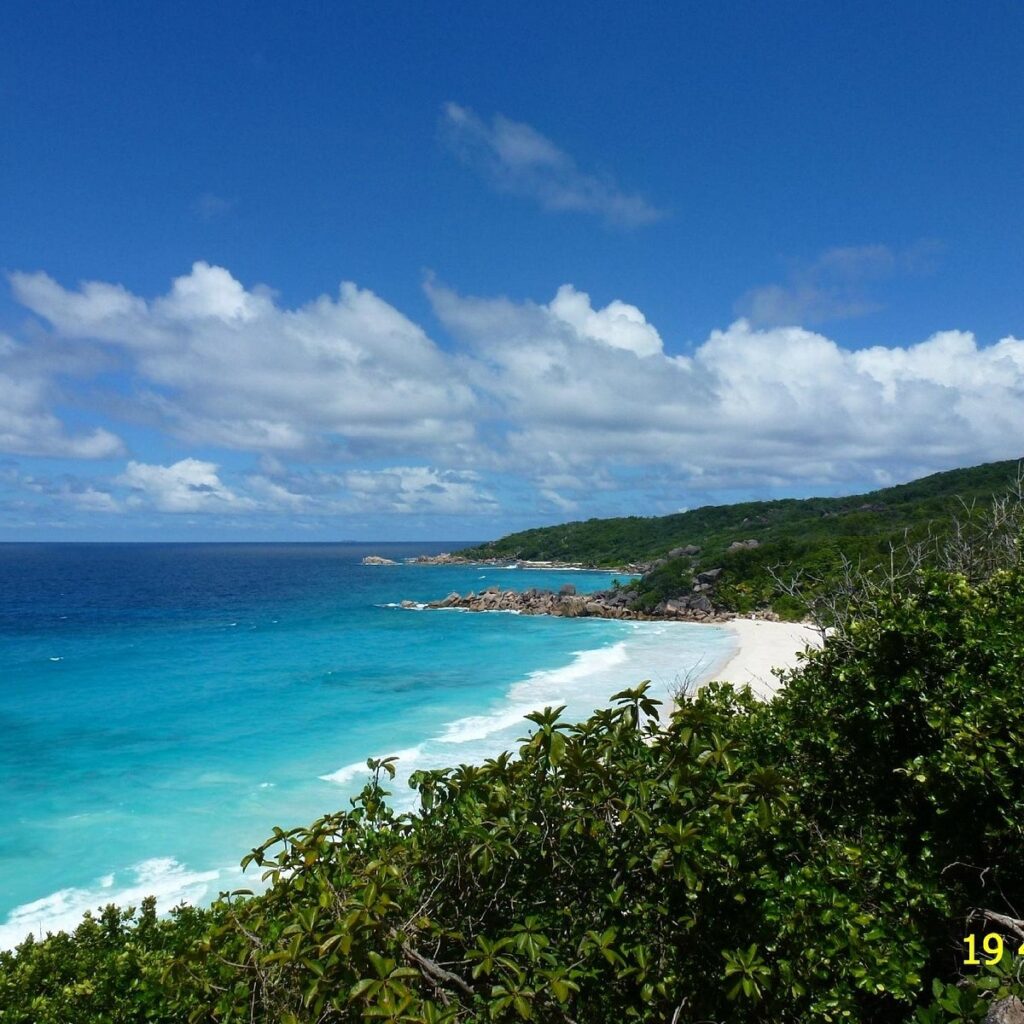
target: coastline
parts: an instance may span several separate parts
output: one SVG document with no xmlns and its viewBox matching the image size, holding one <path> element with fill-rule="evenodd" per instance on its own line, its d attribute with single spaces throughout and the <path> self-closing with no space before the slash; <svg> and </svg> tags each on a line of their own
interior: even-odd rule
<svg viewBox="0 0 1024 1024">
<path fill-rule="evenodd" d="M 391 605 L 402 609 L 455 611 L 553 617 L 592 618 L 717 626 L 729 632 L 737 642 L 736 650 L 716 668 L 696 673 L 684 681 L 684 688 L 698 688 L 712 681 L 728 682 L 736 686 L 748 686 L 759 699 L 770 700 L 778 690 L 780 683 L 777 674 L 797 667 L 805 650 L 822 646 L 823 638 L 817 627 L 805 622 L 782 621 L 771 613 L 743 616 L 716 608 L 702 591 L 709 588 L 694 588 L 697 594 L 661 603 L 649 612 L 631 609 L 625 592 L 616 589 L 579 595 L 574 586 L 566 584 L 557 592 L 533 588 L 523 591 L 505 590 L 493 585 L 479 592 L 450 593 L 447 597 L 426 602 L 399 601 Z"/>
<path fill-rule="evenodd" d="M 738 617 L 718 624 L 733 634 L 738 640 L 738 647 L 722 667 L 701 679 L 698 686 L 713 681 L 723 681 L 738 686 L 749 685 L 756 696 L 763 700 L 770 700 L 780 689 L 780 681 L 773 671 L 788 671 L 798 666 L 801 654 L 808 648 L 819 648 L 822 644 L 822 636 L 816 628 L 806 623 L 773 621 L 764 619 Z"/>
</svg>

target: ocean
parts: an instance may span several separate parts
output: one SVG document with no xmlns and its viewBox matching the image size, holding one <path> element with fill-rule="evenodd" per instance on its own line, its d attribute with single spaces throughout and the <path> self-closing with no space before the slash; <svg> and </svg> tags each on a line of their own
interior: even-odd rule
<svg viewBox="0 0 1024 1024">
<path fill-rule="evenodd" d="M 711 626 L 399 609 L 401 599 L 423 602 L 456 591 L 574 584 L 580 593 L 609 587 L 613 574 L 460 566 L 362 566 L 367 553 L 395 558 L 445 550 L 444 544 L 0 544 L 0 947 L 10 947 L 30 932 L 73 927 L 86 909 L 156 895 L 162 908 L 211 900 L 222 890 L 249 884 L 237 868 L 241 857 L 278 827 L 296 827 L 343 806 L 363 785 L 367 756 L 400 755 L 393 802 L 404 809 L 415 805 L 406 780 L 410 771 L 480 760 L 517 744 L 530 709 L 565 703 L 567 717 L 582 719 L 615 691 L 648 678 L 662 699 L 685 680 L 719 666 L 736 646 L 730 632 Z"/>
</svg>

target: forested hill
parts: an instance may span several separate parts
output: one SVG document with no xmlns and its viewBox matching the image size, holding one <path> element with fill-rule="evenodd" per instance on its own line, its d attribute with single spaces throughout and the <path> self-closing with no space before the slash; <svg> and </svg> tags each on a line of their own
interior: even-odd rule
<svg viewBox="0 0 1024 1024">
<path fill-rule="evenodd" d="M 636 516 L 580 521 L 522 531 L 458 553 L 471 558 L 501 557 L 570 562 L 596 566 L 618 566 L 657 559 L 677 547 L 695 544 L 707 555 L 725 551 L 736 540 L 758 539 L 759 543 L 805 541 L 824 544 L 841 537 L 887 538 L 947 517 L 963 502 L 986 501 L 994 494 L 1002 492 L 1017 479 L 1018 460 L 1009 460 L 934 474 L 909 483 L 845 497 L 773 500 L 704 507 L 661 517 Z"/>
<path fill-rule="evenodd" d="M 771 605 L 784 614 L 796 614 L 774 586 L 769 568 L 783 566 L 816 574 L 827 574 L 844 556 L 864 566 L 888 558 L 891 544 L 917 541 L 948 530 L 955 516 L 974 504 L 985 506 L 1016 483 L 1021 462 L 1010 460 L 934 474 L 909 483 L 846 497 L 774 500 L 705 507 L 667 516 L 596 519 L 523 531 L 458 553 L 469 558 L 512 558 L 559 561 L 594 566 L 640 565 L 650 570 L 636 586 L 634 607 L 650 609 L 686 590 L 697 572 L 721 568 L 714 602 L 721 607 L 742 612 Z"/>
</svg>

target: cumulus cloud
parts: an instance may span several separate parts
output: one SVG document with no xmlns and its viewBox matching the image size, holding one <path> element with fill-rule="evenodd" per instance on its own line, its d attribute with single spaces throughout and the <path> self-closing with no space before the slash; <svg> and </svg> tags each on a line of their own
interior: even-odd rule
<svg viewBox="0 0 1024 1024">
<path fill-rule="evenodd" d="M 50 408 L 54 400 L 52 384 L 25 350 L 8 337 L 0 335 L 0 451 L 13 454 L 84 459 L 103 459 L 123 454 L 123 444 L 115 434 L 102 427 L 71 434 Z"/>
<path fill-rule="evenodd" d="M 816 325 L 832 320 L 863 316 L 883 308 L 871 293 L 871 284 L 900 275 L 929 273 L 942 248 L 935 240 L 922 240 L 900 251 L 878 244 L 828 248 L 808 264 L 795 266 L 790 271 L 785 282 L 768 284 L 751 289 L 736 303 L 736 311 L 757 326 L 794 325 Z"/>
<path fill-rule="evenodd" d="M 873 346 L 852 352 L 808 327 L 762 326 L 741 318 L 685 352 L 673 351 L 639 308 L 620 297 L 598 301 L 566 283 L 547 302 L 466 296 L 429 279 L 426 293 L 455 347 L 443 348 L 385 300 L 353 284 L 297 308 L 286 308 L 267 290 L 242 286 L 227 270 L 199 263 L 159 298 L 143 298 L 101 281 L 68 290 L 41 273 L 14 277 L 16 295 L 50 324 L 61 345 L 117 357 L 137 404 L 184 449 L 174 461 L 137 455 L 115 478 L 45 492 L 96 512 L 136 508 L 165 512 L 321 516 L 373 513 L 465 516 L 500 513 L 552 517 L 697 504 L 702 492 L 890 482 L 933 470 L 1016 456 L 1024 449 L 1024 341 L 1011 337 L 983 346 L 967 331 L 947 331 L 898 347 Z M 53 375 L 21 345 L 0 337 L 0 450 L 83 458 L 107 458 L 122 451 L 119 439 L 106 428 L 70 431 L 55 414 Z M 833 250 L 825 262 L 865 276 L 871 267 L 884 274 L 884 254 Z M 190 456 L 220 448 L 243 452 L 216 462 Z M 102 364 L 83 358 L 74 372 L 86 375 Z"/>
<path fill-rule="evenodd" d="M 1010 337 L 984 348 L 967 332 L 946 332 L 903 348 L 874 347 L 850 352 L 820 333 L 797 327 L 758 329 L 744 319 L 714 333 L 687 357 L 607 344 L 595 333 L 574 326 L 601 312 L 586 308 L 567 325 L 556 302 L 545 305 L 463 297 L 432 283 L 428 289 L 438 316 L 478 354 L 476 385 L 499 404 L 507 424 L 507 456 L 512 464 L 531 465 L 536 473 L 584 475 L 593 467 L 627 467 L 660 473 L 665 484 L 699 489 L 868 478 L 881 468 L 895 475 L 1016 455 L 1024 439 L 1024 341 Z"/>
<path fill-rule="evenodd" d="M 150 302 L 118 286 L 91 281 L 69 291 L 43 273 L 11 275 L 15 296 L 66 338 L 95 339 L 112 344 L 133 361 L 145 404 L 185 441 L 253 451 L 305 452 L 342 447 L 358 455 L 384 449 L 417 452 L 472 440 L 474 395 L 469 387 L 452 377 L 445 357 L 422 329 L 370 291 L 345 282 L 336 297 L 324 296 L 297 309 L 280 308 L 266 290 L 248 290 L 225 269 L 198 261 L 189 274 L 176 278 L 169 293 Z"/>
<path fill-rule="evenodd" d="M 589 294 L 577 291 L 570 283 L 559 287 L 555 297 L 547 308 L 554 317 L 571 327 L 579 337 L 600 341 L 614 348 L 627 350 L 641 356 L 660 354 L 663 348 L 661 337 L 637 307 L 616 299 L 598 311 L 592 309 Z"/>
<path fill-rule="evenodd" d="M 219 479 L 217 464 L 187 457 L 169 466 L 148 464 L 131 461 L 116 482 L 130 491 L 128 503 L 133 506 L 150 506 L 159 511 L 177 513 L 237 511 L 254 508 L 255 504 L 251 499 L 238 496 Z"/>
<path fill-rule="evenodd" d="M 585 212 L 597 215 L 614 227 L 635 228 L 663 219 L 666 215 L 641 195 L 624 191 L 609 177 L 586 173 L 579 169 L 572 157 L 531 126 L 496 114 L 489 123 L 467 108 L 449 101 L 442 109 L 443 135 L 449 147 L 467 164 L 483 175 L 499 190 L 532 199 L 548 210 Z"/>
</svg>

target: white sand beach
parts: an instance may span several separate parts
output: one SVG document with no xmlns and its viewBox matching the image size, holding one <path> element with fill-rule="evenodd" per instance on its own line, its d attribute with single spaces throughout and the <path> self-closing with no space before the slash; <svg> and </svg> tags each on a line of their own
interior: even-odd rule
<svg viewBox="0 0 1024 1024">
<path fill-rule="evenodd" d="M 778 690 L 779 682 L 772 669 L 791 669 L 799 663 L 798 654 L 808 647 L 819 647 L 822 642 L 821 633 L 812 626 L 803 623 L 777 622 L 757 619 L 737 618 L 723 625 L 738 638 L 739 646 L 736 652 L 722 668 L 712 674 L 709 679 L 725 681 L 738 685 L 750 685 L 755 694 L 767 700 Z"/>
</svg>

